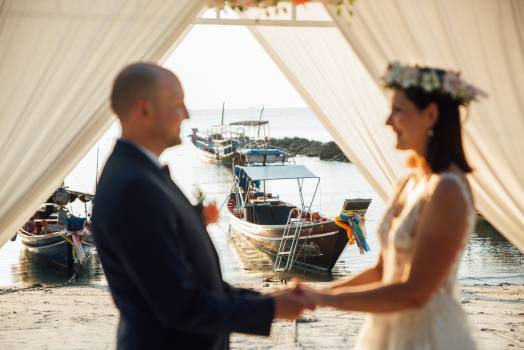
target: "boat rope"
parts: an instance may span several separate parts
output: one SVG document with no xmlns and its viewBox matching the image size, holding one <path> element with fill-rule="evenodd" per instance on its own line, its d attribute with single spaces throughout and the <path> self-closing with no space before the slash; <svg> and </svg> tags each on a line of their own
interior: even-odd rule
<svg viewBox="0 0 524 350">
<path fill-rule="evenodd" d="M 78 260 L 81 265 L 86 258 L 86 254 L 82 246 L 82 243 L 84 239 L 85 231 L 84 229 L 77 231 L 61 231 L 61 235 L 67 243 L 68 242 L 73 248 L 73 259 Z"/>
<path fill-rule="evenodd" d="M 346 230 L 348 238 L 348 244 L 352 245 L 352 244 L 356 243 L 358 247 L 361 254 L 364 254 L 370 250 L 370 248 L 366 240 L 367 232 L 366 233 L 365 223 L 366 219 L 364 215 L 360 215 L 352 210 L 342 210 L 339 216 L 334 218 L 336 225 Z"/>
</svg>

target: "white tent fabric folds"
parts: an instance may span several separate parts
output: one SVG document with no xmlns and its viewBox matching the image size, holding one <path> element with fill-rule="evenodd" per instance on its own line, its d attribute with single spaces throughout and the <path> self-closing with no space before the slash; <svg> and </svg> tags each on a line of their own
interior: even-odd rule
<svg viewBox="0 0 524 350">
<path fill-rule="evenodd" d="M 253 27 L 251 31 L 331 133 L 339 145 L 383 198 L 390 192 L 395 181 L 405 171 L 400 154 L 393 150 L 393 136 L 383 124 L 389 110 L 387 98 L 377 83 L 390 60 L 436 65 L 461 70 L 466 79 L 487 91 L 491 97 L 472 106 L 465 129 L 467 151 L 476 170 L 472 178 L 478 209 L 507 237 L 524 251 L 524 82 L 524 2 L 517 0 L 368 0 L 354 3 L 354 17 L 338 16 L 334 7 L 327 7 L 338 27 Z M 201 9 L 205 1 L 193 0 L 117 0 L 65 1 L 5 0 L 0 7 L 0 77 L 3 84 L 0 88 L 0 180 L 0 246 L 15 233 L 18 227 L 52 191 L 110 125 L 111 119 L 107 101 L 112 77 L 127 63 L 139 60 L 162 61 Z"/>
<path fill-rule="evenodd" d="M 510 0 L 445 0 L 421 2 L 414 0 L 356 1 L 353 18 L 337 15 L 335 7 L 329 9 L 340 30 L 329 29 L 255 27 L 252 32 L 315 112 L 343 150 L 356 164 L 368 180 L 382 197 L 390 191 L 393 183 L 402 173 L 402 160 L 392 149 L 391 135 L 383 125 L 388 109 L 386 97 L 378 85 L 388 63 L 393 60 L 441 66 L 460 70 L 467 79 L 489 92 L 491 98 L 473 104 L 468 114 L 465 130 L 465 144 L 470 159 L 476 170 L 472 177 L 477 209 L 523 251 L 524 248 L 524 158 L 517 156 L 524 152 L 524 38 L 524 3 Z M 350 45 L 343 45 L 342 34 Z"/>
<path fill-rule="evenodd" d="M 511 241 L 524 251 L 524 148 L 524 2 L 519 0 L 437 0 L 420 2 L 416 0 L 378 1 L 357 1 L 354 9 L 355 15 L 349 20 L 335 14 L 335 9 L 330 8 L 333 18 L 375 81 L 383 74 L 387 62 L 395 60 L 440 66 L 459 70 L 467 80 L 487 91 L 490 97 L 471 106 L 465 126 L 465 146 L 471 162 L 476 170 L 472 176 L 472 181 L 477 207 L 484 216 Z"/>
<path fill-rule="evenodd" d="M 160 61 L 202 8 L 202 2 L 194 0 L 179 0 L 175 1 L 151 0 L 146 2 L 139 0 L 42 1 L 30 0 L 6 0 L 0 6 L 0 100 L 2 111 L 0 117 L 0 199 L 0 247 L 10 238 L 39 205 L 61 182 L 68 173 L 111 124 L 112 120 L 107 101 L 112 80 L 117 72 L 127 63 L 138 60 Z"/>
<path fill-rule="evenodd" d="M 385 126 L 388 109 L 387 101 L 377 85 L 371 78 L 337 28 L 257 27 L 250 30 L 270 55 L 296 89 L 313 110 L 344 152 L 355 164 L 378 193 L 385 198 L 392 188 L 396 178 L 402 173 L 401 160 L 398 153 L 394 151 L 393 135 Z"/>
</svg>

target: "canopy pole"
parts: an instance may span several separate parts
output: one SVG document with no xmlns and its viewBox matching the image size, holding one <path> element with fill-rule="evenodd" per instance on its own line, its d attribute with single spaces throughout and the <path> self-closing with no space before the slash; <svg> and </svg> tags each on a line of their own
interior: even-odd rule
<svg viewBox="0 0 524 350">
<path fill-rule="evenodd" d="M 300 198 L 302 209 L 303 212 L 305 208 L 305 205 L 302 190 L 303 178 L 301 184 L 301 179 L 297 179 L 297 183 L 298 185 Z"/>
<path fill-rule="evenodd" d="M 313 194 L 309 207 L 311 210 L 314 200 L 314 199 L 316 196 L 317 191 L 319 187 L 320 182 L 320 178 L 317 178 L 317 182 L 314 193 Z"/>
</svg>

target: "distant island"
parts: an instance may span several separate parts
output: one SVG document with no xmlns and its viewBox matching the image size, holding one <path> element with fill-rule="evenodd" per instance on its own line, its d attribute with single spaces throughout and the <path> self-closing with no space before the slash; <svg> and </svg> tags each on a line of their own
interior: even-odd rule
<svg viewBox="0 0 524 350">
<path fill-rule="evenodd" d="M 291 153 L 298 155 L 302 155 L 310 157 L 318 157 L 322 160 L 329 160 L 345 162 L 351 162 L 340 149 L 336 143 L 332 141 L 324 143 L 317 141 L 296 137 L 290 138 L 289 136 L 284 138 L 271 138 L 270 145 L 287 150 Z"/>
</svg>

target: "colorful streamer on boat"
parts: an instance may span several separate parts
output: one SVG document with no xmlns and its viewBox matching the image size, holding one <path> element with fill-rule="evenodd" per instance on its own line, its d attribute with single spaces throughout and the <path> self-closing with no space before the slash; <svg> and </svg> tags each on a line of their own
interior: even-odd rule
<svg viewBox="0 0 524 350">
<path fill-rule="evenodd" d="M 345 229 L 347 233 L 348 239 L 348 244 L 352 245 L 352 244 L 356 243 L 358 247 L 361 254 L 364 254 L 370 250 L 370 248 L 366 240 L 367 233 L 365 226 L 365 216 L 362 216 L 350 210 L 342 210 L 339 216 L 335 217 L 335 223 L 340 227 Z"/>
</svg>

